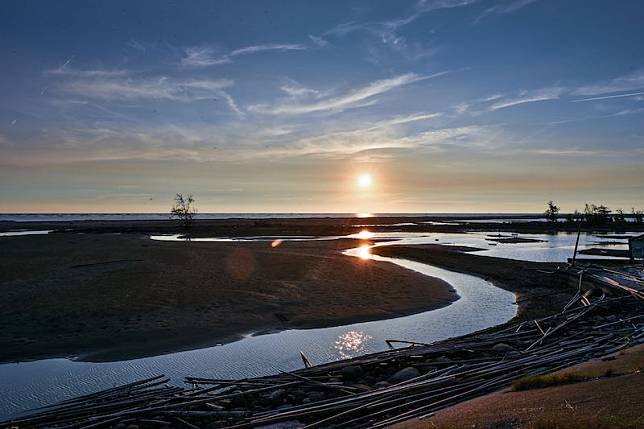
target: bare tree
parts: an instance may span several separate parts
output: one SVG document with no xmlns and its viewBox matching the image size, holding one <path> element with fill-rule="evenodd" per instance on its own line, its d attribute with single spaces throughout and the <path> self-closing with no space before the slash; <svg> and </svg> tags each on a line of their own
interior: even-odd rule
<svg viewBox="0 0 644 429">
<path fill-rule="evenodd" d="M 556 206 L 553 202 L 552 200 L 547 203 L 548 207 L 544 213 L 544 215 L 549 221 L 554 223 L 558 221 L 557 220 L 560 210 L 560 207 Z"/>
<path fill-rule="evenodd" d="M 632 214 L 635 222 L 639 224 L 643 223 L 644 221 L 644 211 L 640 209 L 636 210 L 635 208 L 632 208 Z"/>
<path fill-rule="evenodd" d="M 177 193 L 174 199 L 174 203 L 171 209 L 170 214 L 171 218 L 176 218 L 182 221 L 183 225 L 187 228 L 191 226 L 194 216 L 197 212 L 195 205 L 195 200 L 192 194 L 185 196 L 181 193 Z"/>
</svg>

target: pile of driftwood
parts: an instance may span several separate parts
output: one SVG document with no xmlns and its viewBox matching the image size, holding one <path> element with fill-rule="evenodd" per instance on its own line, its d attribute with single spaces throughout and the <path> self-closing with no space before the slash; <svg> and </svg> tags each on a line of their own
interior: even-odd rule
<svg viewBox="0 0 644 429">
<path fill-rule="evenodd" d="M 40 409 L 26 417 L 2 423 L 0 426 L 74 428 L 111 427 L 129 429 L 157 427 L 210 428 L 306 427 L 345 428 L 384 427 L 410 418 L 428 416 L 438 410 L 510 385 L 512 381 L 523 376 L 543 374 L 593 358 L 603 356 L 644 341 L 644 302 L 636 295 L 592 297 L 588 293 L 576 295 L 562 311 L 548 317 L 431 344 L 394 340 L 388 341 L 392 350 L 271 376 L 236 380 L 189 377 L 185 381 L 192 386 L 186 389 L 167 385 L 168 379 L 160 376 L 70 400 Z"/>
</svg>

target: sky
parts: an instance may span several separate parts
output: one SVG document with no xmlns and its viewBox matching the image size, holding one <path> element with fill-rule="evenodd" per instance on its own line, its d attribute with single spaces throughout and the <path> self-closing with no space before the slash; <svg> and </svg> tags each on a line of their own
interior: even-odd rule
<svg viewBox="0 0 644 429">
<path fill-rule="evenodd" d="M 613 209 L 644 206 L 644 3 L 639 0 L 602 0 L 220 1 L 50 1 L 4 0 L 0 21 L 0 212 L 166 212 L 176 192 L 194 194 L 200 212 L 541 212 L 552 199 L 568 212 L 587 202 L 604 203 Z M 371 175 L 371 186 L 360 186 L 358 176 Z"/>
</svg>

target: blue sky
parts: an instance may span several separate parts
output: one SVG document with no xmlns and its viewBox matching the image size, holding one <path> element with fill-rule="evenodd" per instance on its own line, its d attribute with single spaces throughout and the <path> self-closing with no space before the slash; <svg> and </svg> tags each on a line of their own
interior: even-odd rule
<svg viewBox="0 0 644 429">
<path fill-rule="evenodd" d="M 174 192 L 194 192 L 202 211 L 470 212 L 483 211 L 538 211 L 551 198 L 570 211 L 588 201 L 604 202 L 614 208 L 644 205 L 644 24 L 643 1 L 476 0 L 429 0 L 421 1 L 271 1 L 255 2 L 109 1 L 6 1 L 0 19 L 0 94 L 0 211 L 165 211 Z M 366 191 L 355 186 L 356 175 L 371 173 L 375 185 Z"/>
</svg>

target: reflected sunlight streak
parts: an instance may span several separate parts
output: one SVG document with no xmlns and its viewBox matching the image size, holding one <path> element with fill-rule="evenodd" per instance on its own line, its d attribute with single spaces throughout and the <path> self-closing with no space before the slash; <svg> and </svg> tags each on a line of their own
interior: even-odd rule
<svg viewBox="0 0 644 429">
<path fill-rule="evenodd" d="M 364 229 L 365 230 L 361 230 L 357 235 L 356 233 L 356 238 L 363 240 L 371 239 L 374 235 L 373 233 L 368 230 Z"/>
<path fill-rule="evenodd" d="M 367 343 L 372 337 L 363 332 L 355 331 L 350 331 L 339 336 L 335 343 L 335 347 L 339 352 L 342 358 L 348 358 L 356 355 L 363 351 Z"/>
<path fill-rule="evenodd" d="M 358 257 L 364 260 L 367 260 L 371 258 L 370 250 L 370 246 L 366 244 L 365 245 L 361 245 L 358 249 Z"/>
</svg>

